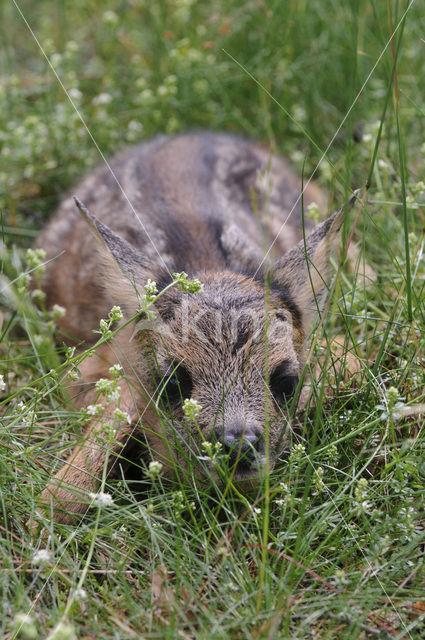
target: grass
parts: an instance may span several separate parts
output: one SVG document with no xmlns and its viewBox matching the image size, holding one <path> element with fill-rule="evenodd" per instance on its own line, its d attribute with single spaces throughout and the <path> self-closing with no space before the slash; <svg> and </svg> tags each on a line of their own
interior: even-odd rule
<svg viewBox="0 0 425 640">
<path fill-rule="evenodd" d="M 284 2 L 167 0 L 43 2 L 1 2 L 0 105 L 0 204 L 2 239 L 0 243 L 0 372 L 5 383 L 0 398 L 0 557 L 1 634 L 6 638 L 342 638 L 423 638 L 425 631 L 424 513 L 425 293 L 424 234 L 424 105 L 422 9 L 419 2 L 306 0 Z M 292 444 L 268 483 L 247 496 L 230 488 L 206 487 L 183 477 L 181 483 L 148 478 L 143 461 L 137 488 L 124 477 L 104 485 L 114 498 L 113 506 L 91 510 L 78 527 L 49 524 L 47 537 L 33 541 L 26 525 L 52 468 L 58 468 L 81 430 L 83 416 L 68 404 L 63 383 L 74 356 L 63 347 L 52 310 L 38 310 L 28 290 L 28 274 L 37 279 L 37 257 L 25 252 L 58 200 L 74 180 L 99 162 L 99 148 L 106 156 L 144 137 L 202 127 L 239 132 L 274 144 L 306 178 L 313 174 L 329 195 L 330 211 L 346 199 L 349 189 L 369 185 L 353 237 L 376 274 L 376 283 L 361 279 L 362 259 L 355 262 L 352 272 L 339 270 L 327 315 L 314 337 L 310 399 L 296 418 Z M 357 376 L 335 376 L 330 343 L 334 335 L 342 335 L 361 366 Z M 67 91 L 66 95 L 22 18 L 23 14 Z M 357 215 L 353 213 L 344 232 L 350 239 Z M 317 376 L 313 357 L 318 357 L 321 372 Z"/>
</svg>

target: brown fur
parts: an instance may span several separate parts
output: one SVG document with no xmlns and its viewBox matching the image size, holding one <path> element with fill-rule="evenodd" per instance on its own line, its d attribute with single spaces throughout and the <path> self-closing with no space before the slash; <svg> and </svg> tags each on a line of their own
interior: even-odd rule
<svg viewBox="0 0 425 640">
<path fill-rule="evenodd" d="M 304 343 L 327 289 L 329 255 L 338 247 L 342 210 L 314 229 L 303 244 L 299 184 L 286 163 L 254 143 L 224 134 L 196 133 L 170 138 L 161 137 L 135 147 L 111 160 L 111 171 L 103 166 L 83 180 L 74 191 L 91 212 L 82 217 L 70 197 L 64 201 L 38 241 L 52 260 L 47 269 L 45 286 L 49 304 L 57 303 L 68 308 L 61 327 L 74 340 L 94 341 L 93 331 L 115 303 L 121 306 L 127 319 L 136 314 L 148 277 L 164 288 L 171 280 L 170 273 L 184 271 L 203 282 L 203 290 L 197 294 L 182 293 L 177 287 L 167 290 L 156 304 L 156 321 L 139 320 L 118 333 L 110 346 L 82 364 L 80 387 L 86 389 L 99 377 L 107 377 L 110 364 L 119 361 L 128 377 L 122 388 L 121 408 L 130 413 L 132 425 L 121 425 L 109 457 L 108 472 L 132 434 L 144 431 L 153 457 L 163 462 L 167 470 L 184 466 L 199 454 L 202 439 L 244 444 L 250 437 L 257 451 L 251 465 L 236 463 L 233 476 L 236 481 L 251 480 L 265 469 L 271 470 L 282 447 L 289 427 L 283 405 L 274 400 L 267 387 L 287 388 L 295 384 L 304 363 Z M 77 499 L 98 488 L 105 460 L 104 446 L 96 438 L 102 422 L 95 421 L 89 426 L 84 444 L 79 445 L 42 494 L 42 504 L 53 504 L 56 519 L 66 521 L 86 509 L 87 501 Z M 203 406 L 196 423 L 184 419 L 181 402 L 168 409 L 163 386 L 176 369 L 190 376 L 190 396 Z M 79 396 L 78 405 L 89 404 L 96 394 L 90 390 Z M 272 253 L 259 269 L 263 256 L 279 230 Z M 318 195 L 312 186 L 304 195 L 305 206 Z"/>
</svg>

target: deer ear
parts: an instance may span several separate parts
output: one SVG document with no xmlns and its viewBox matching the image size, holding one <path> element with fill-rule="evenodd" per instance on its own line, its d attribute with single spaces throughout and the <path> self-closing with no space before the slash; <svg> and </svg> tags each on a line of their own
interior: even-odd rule
<svg viewBox="0 0 425 640">
<path fill-rule="evenodd" d="M 310 331 L 323 305 L 332 275 L 330 260 L 331 256 L 336 255 L 341 246 L 341 229 L 343 221 L 345 207 L 343 206 L 329 218 L 314 228 L 307 237 L 284 255 L 275 265 L 272 279 L 288 291 L 291 297 L 300 310 L 303 321 L 303 327 L 306 334 Z M 348 207 L 352 207 L 356 203 L 358 191 L 349 200 Z"/>
<path fill-rule="evenodd" d="M 87 223 L 97 242 L 97 248 L 103 267 L 103 271 L 99 276 L 106 291 L 111 305 L 119 305 L 130 317 L 135 314 L 139 306 L 140 297 L 144 295 L 144 286 L 149 278 L 155 278 L 155 271 L 159 270 L 135 250 L 128 242 L 121 238 L 107 226 L 93 216 L 78 198 L 73 198 L 81 214 Z"/>
</svg>

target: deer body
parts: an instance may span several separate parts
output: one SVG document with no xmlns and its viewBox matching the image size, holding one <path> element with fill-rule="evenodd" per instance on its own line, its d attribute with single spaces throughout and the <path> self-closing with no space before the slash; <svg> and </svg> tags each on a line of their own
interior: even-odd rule
<svg viewBox="0 0 425 640">
<path fill-rule="evenodd" d="M 37 242 L 47 251 L 49 261 L 44 282 L 48 304 L 58 303 L 68 309 L 61 326 L 71 340 L 92 344 L 96 338 L 94 331 L 113 305 L 120 305 L 126 318 L 136 317 L 148 278 L 156 282 L 160 292 L 171 282 L 173 272 L 184 272 L 204 283 L 200 294 L 183 293 L 178 287 L 168 288 L 155 304 L 156 322 L 138 317 L 95 356 L 83 362 L 77 404 L 83 406 L 97 397 L 92 382 L 107 375 L 110 365 L 119 361 L 127 377 L 122 385 L 121 406 L 131 416 L 131 424 L 121 424 L 108 455 L 108 473 L 134 433 L 143 430 L 154 457 L 170 469 L 176 464 L 186 466 L 202 452 L 202 440 L 219 442 L 231 463 L 234 481 L 252 481 L 266 469 L 271 470 L 285 440 L 288 424 L 285 408 L 296 387 L 304 359 L 304 345 L 329 281 L 328 257 L 337 246 L 342 219 L 341 211 L 312 230 L 303 243 L 300 184 L 285 161 L 256 143 L 228 135 L 199 132 L 170 138 L 162 136 L 126 151 L 85 178 L 73 191 L 89 210 L 82 217 L 71 197 L 65 199 Z M 89 426 L 85 442 L 79 445 L 42 494 L 43 503 L 53 502 L 56 518 L 69 522 L 70 514 L 83 512 L 88 505 L 83 496 L 97 488 L 105 463 L 105 447 L 96 440 L 111 407 L 105 407 L 106 415 Z M 182 404 L 186 397 L 196 400 L 202 408 L 194 424 L 183 415 Z M 304 193 L 304 206 L 322 196 L 312 185 Z"/>
</svg>

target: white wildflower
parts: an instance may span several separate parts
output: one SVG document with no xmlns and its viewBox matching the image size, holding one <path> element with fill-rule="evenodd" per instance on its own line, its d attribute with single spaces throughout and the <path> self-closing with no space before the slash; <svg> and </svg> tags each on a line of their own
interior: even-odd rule
<svg viewBox="0 0 425 640">
<path fill-rule="evenodd" d="M 121 374 L 123 370 L 122 366 L 119 364 L 115 364 L 109 368 L 109 372 L 112 378 L 116 379 L 116 378 L 120 377 Z"/>
<path fill-rule="evenodd" d="M 369 513 L 373 505 L 367 500 L 368 488 L 368 480 L 365 478 L 360 478 L 355 488 L 354 493 L 355 500 L 354 501 L 354 509 L 356 514 L 359 515 L 362 513 Z"/>
<path fill-rule="evenodd" d="M 131 425 L 131 419 L 129 414 L 125 412 L 118 408 L 117 407 L 114 411 L 114 415 L 118 420 L 122 422 L 126 422 Z"/>
<path fill-rule="evenodd" d="M 32 290 L 31 294 L 34 299 L 41 303 L 45 301 L 46 297 L 46 296 L 45 292 L 40 289 L 37 288 Z"/>
<path fill-rule="evenodd" d="M 119 18 L 116 12 L 115 12 L 111 10 L 105 10 L 102 16 L 102 19 L 105 24 L 114 25 L 118 23 Z"/>
<path fill-rule="evenodd" d="M 106 320 L 102 319 L 99 321 L 100 332 L 105 338 L 109 338 L 111 336 L 111 332 L 109 328 L 110 325 Z"/>
<path fill-rule="evenodd" d="M 323 480 L 324 471 L 322 467 L 320 465 L 314 472 L 313 481 L 317 492 L 321 492 L 325 490 L 325 484 Z"/>
<path fill-rule="evenodd" d="M 290 488 L 287 483 L 281 482 L 279 485 L 279 487 L 282 497 L 274 500 L 275 504 L 279 506 L 287 506 L 291 504 L 292 502 L 292 496 Z"/>
<path fill-rule="evenodd" d="M 96 493 L 90 492 L 89 496 L 92 501 L 92 506 L 95 506 L 99 508 L 102 508 L 110 506 L 113 504 L 113 499 L 111 495 L 104 492 L 100 492 Z"/>
<path fill-rule="evenodd" d="M 203 289 L 203 284 L 197 279 L 189 280 L 187 275 L 184 271 L 179 273 L 173 273 L 173 279 L 177 284 L 181 291 L 191 293 L 198 293 Z"/>
<path fill-rule="evenodd" d="M 42 566 L 46 564 L 50 561 L 52 553 L 47 549 L 39 549 L 39 550 L 35 552 L 32 558 L 32 564 L 35 565 Z"/>
<path fill-rule="evenodd" d="M 390 169 L 390 167 L 389 163 L 382 159 L 379 159 L 378 162 L 378 167 L 384 170 Z"/>
<path fill-rule="evenodd" d="M 46 257 L 46 251 L 40 248 L 38 249 L 28 249 L 26 253 L 26 262 L 29 269 L 34 269 L 39 268 L 42 264 Z"/>
<path fill-rule="evenodd" d="M 226 545 L 222 545 L 218 547 L 216 551 L 217 555 L 224 557 L 224 556 L 228 555 L 229 551 L 228 547 Z"/>
<path fill-rule="evenodd" d="M 151 280 L 149 278 L 144 288 L 146 293 L 145 298 L 146 302 L 150 302 L 154 301 L 158 293 L 156 282 Z"/>
<path fill-rule="evenodd" d="M 4 375 L 2 374 L 0 374 L 0 391 L 4 391 L 6 388 L 6 383 L 4 379 Z"/>
<path fill-rule="evenodd" d="M 113 387 L 114 382 L 110 380 L 105 378 L 100 378 L 95 384 L 96 389 L 98 390 L 100 394 L 106 394 L 111 392 Z"/>
<path fill-rule="evenodd" d="M 393 386 L 392 386 L 390 387 L 389 387 L 386 394 L 389 402 L 394 403 L 399 399 L 399 392 L 397 388 Z"/>
<path fill-rule="evenodd" d="M 400 419 L 403 414 L 403 410 L 406 406 L 399 394 L 398 388 L 392 386 L 388 388 L 385 394 L 386 403 L 377 405 L 375 408 L 382 411 L 380 418 L 382 421 L 386 421 L 391 418 L 394 422 Z"/>
<path fill-rule="evenodd" d="M 76 640 L 76 636 L 75 631 L 73 626 L 68 623 L 60 622 L 52 631 L 48 636 L 47 640 Z"/>
<path fill-rule="evenodd" d="M 337 569 L 331 579 L 331 583 L 337 587 L 341 587 L 347 584 L 348 582 L 347 576 L 344 570 L 345 569 Z"/>
<path fill-rule="evenodd" d="M 95 106 L 99 106 L 103 105 L 108 104 L 112 101 L 112 97 L 110 94 L 106 93 L 102 93 L 93 98 L 92 103 Z"/>
<path fill-rule="evenodd" d="M 222 448 L 222 443 L 218 442 L 214 443 L 214 444 L 208 441 L 202 441 L 201 446 L 205 451 L 207 455 L 203 456 L 198 456 L 199 461 L 206 461 L 216 463 L 219 456 L 220 456 Z"/>
<path fill-rule="evenodd" d="M 186 418 L 193 420 L 195 420 L 203 407 L 195 400 L 191 399 L 185 399 L 183 405 L 183 412 Z"/>
<path fill-rule="evenodd" d="M 307 210 L 307 217 L 315 222 L 317 222 L 320 218 L 322 214 L 321 210 L 316 202 L 313 202 L 308 205 Z"/>
<path fill-rule="evenodd" d="M 290 454 L 289 458 L 290 462 L 297 463 L 304 457 L 306 449 L 304 445 L 303 445 L 299 443 L 294 445 Z"/>
<path fill-rule="evenodd" d="M 52 309 L 52 316 L 54 320 L 57 320 L 65 316 L 66 312 L 66 308 L 55 303 Z"/>
<path fill-rule="evenodd" d="M 81 91 L 77 88 L 71 88 L 68 92 L 69 97 L 74 101 L 79 101 L 82 99 L 83 95 Z"/>
<path fill-rule="evenodd" d="M 23 416 L 22 418 L 22 422 L 23 426 L 27 428 L 31 426 L 37 420 L 37 416 L 38 415 L 33 412 L 29 412 L 28 414 Z"/>
<path fill-rule="evenodd" d="M 156 479 L 160 474 L 162 470 L 163 466 L 159 461 L 151 461 L 149 465 L 149 470 L 148 468 L 147 474 L 152 480 Z"/>
<path fill-rule="evenodd" d="M 28 614 L 22 612 L 18 612 L 14 617 L 13 621 L 13 625 L 15 632 L 16 636 L 24 638 L 27 640 L 35 640 L 39 637 L 36 624 L 34 618 Z"/>
<path fill-rule="evenodd" d="M 117 402 L 120 398 L 120 396 L 121 388 L 118 386 L 110 392 L 106 397 L 107 401 L 110 402 Z"/>
<path fill-rule="evenodd" d="M 111 308 L 111 309 L 108 315 L 108 319 L 113 323 L 117 322 L 123 319 L 123 314 L 121 310 L 120 306 L 116 305 Z"/>
<path fill-rule="evenodd" d="M 78 588 L 80 589 L 76 589 L 73 593 L 74 598 L 77 600 L 83 600 L 87 599 L 87 593 L 85 589 L 83 588 Z"/>
<path fill-rule="evenodd" d="M 96 383 L 95 386 L 98 391 L 102 395 L 104 395 L 107 402 L 114 402 L 119 400 L 120 396 L 121 389 L 117 384 L 116 380 L 112 380 L 104 378 L 100 378 Z"/>
<path fill-rule="evenodd" d="M 91 404 L 86 407 L 85 412 L 87 415 L 94 416 L 98 416 L 102 413 L 103 409 L 103 406 L 98 404 Z"/>
<path fill-rule="evenodd" d="M 143 126 L 141 122 L 135 120 L 131 120 L 128 124 L 128 128 L 129 136 L 134 137 L 136 137 L 140 135 L 143 129 Z"/>
</svg>

